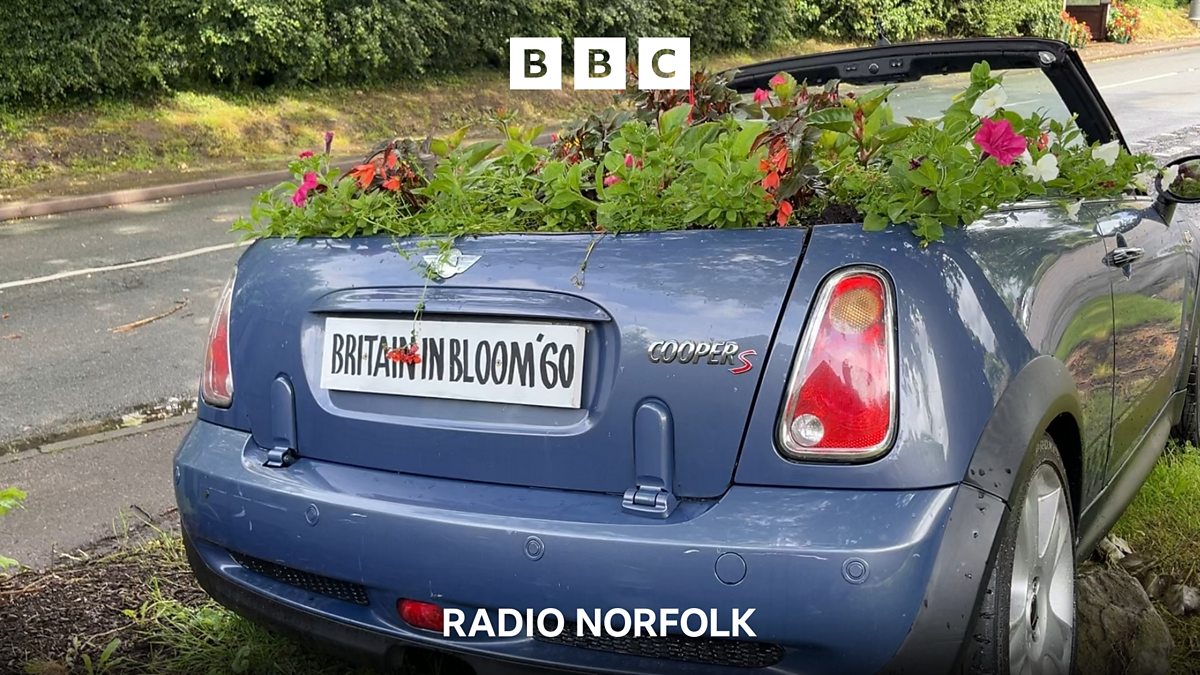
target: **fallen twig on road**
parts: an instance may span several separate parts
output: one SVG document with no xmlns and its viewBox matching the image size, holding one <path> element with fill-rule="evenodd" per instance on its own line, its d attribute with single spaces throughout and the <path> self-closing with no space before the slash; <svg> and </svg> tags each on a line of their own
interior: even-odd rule
<svg viewBox="0 0 1200 675">
<path fill-rule="evenodd" d="M 175 306 L 169 310 L 160 314 L 138 320 L 110 329 L 111 333 L 128 333 L 149 324 L 172 315 L 184 308 L 190 303 L 186 297 L 185 299 L 175 301 Z"/>
</svg>

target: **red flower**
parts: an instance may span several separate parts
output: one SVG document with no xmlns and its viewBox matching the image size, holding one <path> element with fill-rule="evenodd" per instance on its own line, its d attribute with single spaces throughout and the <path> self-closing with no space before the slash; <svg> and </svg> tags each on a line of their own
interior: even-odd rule
<svg viewBox="0 0 1200 675">
<path fill-rule="evenodd" d="M 557 143 L 559 139 L 559 135 L 556 133 L 552 133 L 551 132 L 550 139 L 553 143 Z"/>
<path fill-rule="evenodd" d="M 769 81 L 769 86 L 774 87 L 772 88 L 781 86 L 785 84 L 786 80 L 783 73 L 779 73 L 772 77 Z"/>
<path fill-rule="evenodd" d="M 324 138 L 325 154 L 329 154 L 331 146 L 334 136 L 334 132 L 330 131 L 326 131 L 324 134 Z"/>
<path fill-rule="evenodd" d="M 383 182 L 381 187 L 388 191 L 395 191 L 399 190 L 400 186 L 400 180 L 398 176 L 392 176 L 392 177 Z"/>
<path fill-rule="evenodd" d="M 997 120 L 984 118 L 981 127 L 974 137 L 974 141 L 985 153 L 994 157 L 999 165 L 1008 166 L 1026 150 L 1026 139 L 1015 132 L 1008 120 L 1004 119 Z"/>
<path fill-rule="evenodd" d="M 770 161 L 777 171 L 785 171 L 787 167 L 789 156 L 789 152 L 786 146 L 770 157 Z"/>
<path fill-rule="evenodd" d="M 772 171 L 764 177 L 762 184 L 763 188 L 769 191 L 773 191 L 779 187 L 780 182 L 779 173 Z"/>
<path fill-rule="evenodd" d="M 419 349 L 418 344 L 414 343 L 406 346 L 391 349 L 386 352 L 386 357 L 389 361 L 405 364 L 420 364 L 422 359 L 419 353 Z"/>
<path fill-rule="evenodd" d="M 620 182 L 621 181 L 620 177 L 614 174 L 610 174 L 605 177 L 603 181 L 604 187 L 610 187 Z"/>
<path fill-rule="evenodd" d="M 1039 137 L 1036 146 L 1039 151 L 1044 151 L 1049 145 L 1049 134 L 1046 132 L 1042 132 Z"/>
<path fill-rule="evenodd" d="M 635 159 L 632 154 L 626 152 L 624 160 L 625 167 L 631 169 L 635 163 Z"/>
<path fill-rule="evenodd" d="M 769 92 L 757 87 L 753 95 L 753 101 L 757 104 L 761 104 L 765 102 L 769 99 Z"/>
<path fill-rule="evenodd" d="M 351 169 L 347 175 L 356 180 L 361 190 L 366 190 L 375 178 L 376 171 L 376 167 L 370 163 L 358 165 Z"/>
<path fill-rule="evenodd" d="M 784 201 L 779 206 L 776 216 L 776 221 L 779 226 L 783 226 L 786 225 L 793 211 L 793 207 L 789 201 Z"/>
<path fill-rule="evenodd" d="M 310 150 L 306 150 L 299 153 L 299 159 L 305 159 L 310 158 L 315 154 Z"/>
</svg>

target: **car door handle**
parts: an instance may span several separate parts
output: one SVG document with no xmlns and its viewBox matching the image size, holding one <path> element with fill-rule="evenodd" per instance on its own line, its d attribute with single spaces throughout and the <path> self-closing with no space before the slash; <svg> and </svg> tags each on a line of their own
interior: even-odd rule
<svg viewBox="0 0 1200 675">
<path fill-rule="evenodd" d="M 1104 263 L 1109 266 L 1119 268 L 1128 265 L 1144 256 L 1144 249 L 1135 247 L 1119 247 L 1106 254 L 1104 258 Z"/>
</svg>

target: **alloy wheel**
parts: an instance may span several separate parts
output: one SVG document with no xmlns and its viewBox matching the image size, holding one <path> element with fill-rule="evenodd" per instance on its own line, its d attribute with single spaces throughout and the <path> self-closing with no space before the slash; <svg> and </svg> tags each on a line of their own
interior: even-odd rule
<svg viewBox="0 0 1200 675">
<path fill-rule="evenodd" d="M 1070 670 L 1074 628 L 1074 568 L 1071 517 L 1062 480 L 1053 466 L 1042 463 L 1032 476 L 1022 504 L 1015 545 L 1010 592 L 1008 653 L 1010 674 L 1019 675 L 1068 674 Z"/>
</svg>

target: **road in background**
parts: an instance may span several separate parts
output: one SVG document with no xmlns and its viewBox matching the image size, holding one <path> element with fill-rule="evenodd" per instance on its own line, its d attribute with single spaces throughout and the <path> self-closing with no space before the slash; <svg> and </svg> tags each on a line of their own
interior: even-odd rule
<svg viewBox="0 0 1200 675">
<path fill-rule="evenodd" d="M 228 226 L 248 208 L 252 190 L 236 191 L 0 224 L 0 449 L 21 439 L 53 436 L 76 425 L 110 417 L 168 399 L 194 397 L 208 321 L 215 299 L 241 249 Z M 155 516 L 170 504 L 169 463 L 181 426 L 51 453 L 25 452 L 15 461 L 0 462 L 0 486 L 18 484 L 31 492 L 26 512 L 0 520 L 0 552 L 43 565 L 51 550 L 72 550 L 110 532 L 119 512 L 137 506 Z M 1132 146 L 1166 157 L 1200 152 L 1200 48 L 1090 64 L 1089 69 Z M 144 319 L 156 319 L 125 332 L 112 330 Z"/>
<path fill-rule="evenodd" d="M 201 361 L 201 348 L 215 301 L 240 252 L 239 237 L 228 232 L 233 220 L 244 212 L 253 192 L 239 191 L 0 224 L 0 448 L 18 439 L 46 437 L 79 424 L 106 418 L 173 397 L 195 397 Z M 127 324 L 161 316 L 135 329 Z"/>
</svg>

